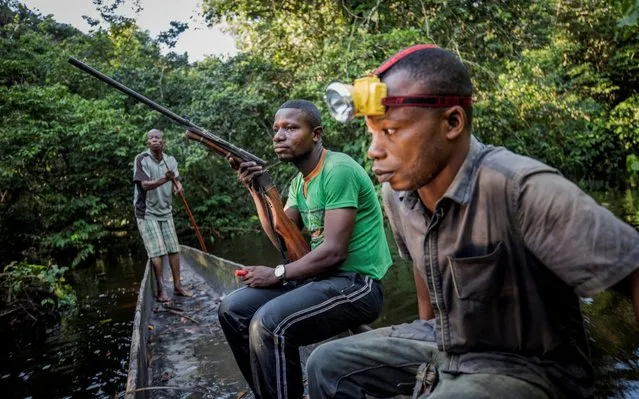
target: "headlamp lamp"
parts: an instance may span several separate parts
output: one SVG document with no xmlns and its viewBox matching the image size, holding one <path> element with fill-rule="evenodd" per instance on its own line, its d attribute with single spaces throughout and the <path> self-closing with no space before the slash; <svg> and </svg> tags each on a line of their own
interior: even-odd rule
<svg viewBox="0 0 639 399">
<path fill-rule="evenodd" d="M 376 75 L 371 75 L 356 79 L 353 85 L 334 82 L 328 85 L 324 98 L 331 114 L 338 121 L 344 123 L 352 119 L 356 116 L 373 115 L 381 115 L 385 113 L 385 108 L 381 100 L 386 97 L 387 91 L 386 85 L 382 83 Z"/>
<path fill-rule="evenodd" d="M 368 76 L 356 79 L 353 85 L 336 82 L 330 83 L 326 89 L 324 98 L 331 116 L 338 121 L 344 123 L 351 120 L 357 116 L 366 116 L 383 115 L 388 107 L 410 106 L 436 108 L 443 108 L 458 105 L 465 107 L 472 104 L 472 97 L 450 96 L 399 96 L 387 97 L 387 85 L 381 82 L 379 76 L 400 60 L 410 54 L 419 50 L 439 47 L 428 44 L 423 44 L 410 47 L 398 53 L 383 64 L 374 72 Z"/>
</svg>

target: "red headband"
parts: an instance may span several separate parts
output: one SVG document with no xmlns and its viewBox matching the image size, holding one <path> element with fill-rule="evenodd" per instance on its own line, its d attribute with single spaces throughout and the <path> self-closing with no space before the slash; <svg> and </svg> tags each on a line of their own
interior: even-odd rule
<svg viewBox="0 0 639 399">
<path fill-rule="evenodd" d="M 411 106 L 435 108 L 444 108 L 457 105 L 464 107 L 472 106 L 472 97 L 448 96 L 397 96 L 395 97 L 386 97 L 382 99 L 382 104 L 386 106 Z M 378 76 L 386 71 L 402 59 L 415 52 L 426 49 L 439 48 L 436 44 L 419 44 L 407 48 L 394 55 L 380 66 L 373 74 Z"/>
<path fill-rule="evenodd" d="M 401 51 L 393 56 L 379 67 L 373 74 L 377 76 L 383 73 L 399 61 L 410 54 L 424 49 L 439 48 L 437 45 L 431 44 L 419 44 L 407 48 Z"/>
<path fill-rule="evenodd" d="M 444 108 L 458 105 L 465 107 L 472 105 L 472 97 L 452 96 L 396 96 L 394 97 L 386 97 L 382 99 L 382 105 L 389 106 L 411 106 L 435 108 Z"/>
</svg>

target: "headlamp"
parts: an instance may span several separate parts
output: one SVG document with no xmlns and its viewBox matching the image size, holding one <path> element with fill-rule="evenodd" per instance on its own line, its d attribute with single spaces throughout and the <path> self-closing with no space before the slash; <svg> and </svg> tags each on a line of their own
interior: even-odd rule
<svg viewBox="0 0 639 399">
<path fill-rule="evenodd" d="M 352 119 L 356 116 L 373 115 L 381 115 L 385 113 L 385 108 L 381 101 L 387 95 L 387 88 L 376 75 L 372 75 L 365 77 L 356 79 L 353 85 L 334 82 L 328 85 L 324 98 L 331 114 L 337 121 L 344 123 Z"/>
<path fill-rule="evenodd" d="M 430 44 L 423 44 L 410 47 L 396 54 L 383 64 L 372 74 L 355 80 L 353 85 L 336 82 L 330 83 L 326 89 L 324 98 L 331 116 L 339 122 L 345 123 L 357 116 L 365 116 L 384 115 L 387 107 L 410 106 L 436 108 L 443 108 L 458 105 L 465 107 L 472 104 L 472 97 L 450 96 L 433 96 L 429 95 L 417 96 L 399 96 L 387 97 L 387 85 L 381 82 L 379 76 L 400 60 L 410 54 L 423 49 L 438 47 Z"/>
</svg>

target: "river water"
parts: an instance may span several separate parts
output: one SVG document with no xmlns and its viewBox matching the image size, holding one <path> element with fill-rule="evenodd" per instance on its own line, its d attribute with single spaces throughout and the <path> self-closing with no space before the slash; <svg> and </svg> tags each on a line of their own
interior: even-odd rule
<svg viewBox="0 0 639 399">
<path fill-rule="evenodd" d="M 58 325 L 49 329 L 44 340 L 17 339 L 16 345 L 1 345 L 0 354 L 0 398 L 82 398 L 87 397 L 112 398 L 124 390 L 134 307 L 146 257 L 139 245 L 134 251 L 120 251 L 116 254 L 106 255 L 94 265 L 74 272 L 71 279 L 78 297 L 78 309 L 65 316 Z M 628 301 L 616 294 L 607 292 L 584 301 L 584 312 L 592 339 L 592 356 L 598 377 L 597 382 L 598 398 L 639 398 L 639 332 L 634 323 L 634 316 Z M 416 304 L 414 284 L 410 265 L 398 258 L 393 246 L 395 265 L 384 278 L 385 294 L 385 308 L 380 318 L 374 323 L 374 327 L 410 321 L 416 317 Z M 260 264 L 273 265 L 279 263 L 279 256 L 262 234 L 250 234 L 215 243 L 209 250 L 216 255 L 245 264 Z M 593 193 L 596 198 L 629 223 L 637 227 L 639 223 L 639 191 L 627 191 L 623 193 Z"/>
</svg>

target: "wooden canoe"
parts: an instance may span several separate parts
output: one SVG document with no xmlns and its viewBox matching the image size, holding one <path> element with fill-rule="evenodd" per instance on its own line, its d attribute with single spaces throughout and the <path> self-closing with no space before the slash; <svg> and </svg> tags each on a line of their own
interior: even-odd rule
<svg viewBox="0 0 639 399">
<path fill-rule="evenodd" d="M 156 303 L 153 296 L 155 279 L 148 261 L 141 284 L 135 311 L 125 398 L 237 398 L 246 392 L 245 399 L 253 397 L 237 366 L 220 328 L 217 318 L 217 308 L 224 295 L 241 286 L 241 282 L 234 275 L 234 271 L 243 265 L 182 245 L 181 250 L 181 277 L 184 284 L 193 288 L 194 298 L 172 297 L 172 286 L 169 267 L 166 261 L 164 267 L 164 284 L 172 301 L 165 305 Z M 303 363 L 314 346 L 300 348 L 300 353 Z"/>
<path fill-rule="evenodd" d="M 230 398 L 248 389 L 237 367 L 217 322 L 217 306 L 223 296 L 241 285 L 233 271 L 240 268 L 240 264 L 182 245 L 181 250 L 181 276 L 184 284 L 193 288 L 194 298 L 173 297 L 170 269 L 166 261 L 164 267 L 164 283 L 171 301 L 165 305 L 156 303 L 153 296 L 155 281 L 149 261 L 142 279 L 135 311 L 125 398 L 148 398 L 181 397 L 201 397 Z"/>
</svg>

